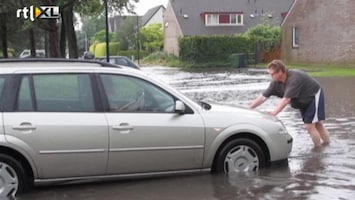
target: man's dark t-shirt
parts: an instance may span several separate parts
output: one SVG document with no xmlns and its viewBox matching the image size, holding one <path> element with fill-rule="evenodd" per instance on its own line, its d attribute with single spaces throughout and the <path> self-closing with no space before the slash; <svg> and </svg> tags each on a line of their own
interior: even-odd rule
<svg viewBox="0 0 355 200">
<path fill-rule="evenodd" d="M 290 70 L 290 69 L 286 71 L 287 75 L 287 79 L 285 83 L 278 81 L 272 81 L 269 86 L 262 94 L 265 97 L 269 97 L 273 95 L 280 97 L 291 98 L 291 105 L 293 108 L 300 109 L 306 108 L 320 88 L 319 83 L 314 79 L 304 72 L 300 70 Z"/>
</svg>

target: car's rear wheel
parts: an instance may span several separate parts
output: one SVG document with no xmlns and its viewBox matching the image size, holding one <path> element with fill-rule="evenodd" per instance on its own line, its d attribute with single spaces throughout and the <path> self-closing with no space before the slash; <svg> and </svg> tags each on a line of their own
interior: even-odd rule
<svg viewBox="0 0 355 200">
<path fill-rule="evenodd" d="M 27 190 L 29 186 L 27 183 L 28 183 L 26 174 L 23 167 L 22 166 L 18 161 L 13 158 L 9 156 L 4 154 L 0 154 L 0 199 L 7 197 L 15 196 L 15 195 L 23 192 Z"/>
<path fill-rule="evenodd" d="M 261 147 L 257 143 L 250 139 L 244 138 L 239 138 L 233 140 L 226 144 L 220 152 L 217 158 L 215 167 L 216 165 L 215 172 L 220 173 L 230 174 L 244 172 L 255 172 L 264 167 L 265 165 L 265 156 L 263 152 Z"/>
</svg>

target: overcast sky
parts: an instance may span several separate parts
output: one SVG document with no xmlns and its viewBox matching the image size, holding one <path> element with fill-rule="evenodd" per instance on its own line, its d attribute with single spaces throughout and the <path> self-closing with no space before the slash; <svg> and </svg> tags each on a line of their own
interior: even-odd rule
<svg viewBox="0 0 355 200">
<path fill-rule="evenodd" d="M 136 6 L 135 12 L 139 15 L 143 15 L 150 9 L 157 6 L 162 5 L 165 7 L 167 6 L 168 0 L 139 0 L 139 2 Z"/>
</svg>

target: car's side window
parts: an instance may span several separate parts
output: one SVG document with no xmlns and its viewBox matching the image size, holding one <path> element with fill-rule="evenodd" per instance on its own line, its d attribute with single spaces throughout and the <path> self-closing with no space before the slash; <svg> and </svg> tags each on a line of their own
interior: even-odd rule
<svg viewBox="0 0 355 200">
<path fill-rule="evenodd" d="M 0 77 L 0 105 L 3 103 L 1 102 L 3 98 L 3 94 L 5 83 L 5 77 Z"/>
<path fill-rule="evenodd" d="M 31 90 L 30 79 L 26 75 L 22 79 L 18 98 L 17 111 L 22 111 L 35 110 L 43 112 L 91 112 L 95 111 L 95 107 L 93 94 L 89 75 L 87 74 L 40 74 L 32 76 L 33 84 L 33 90 Z M 31 100 L 31 92 L 34 92 L 33 98 L 35 96 L 36 109 L 34 105 Z"/>
<path fill-rule="evenodd" d="M 0 77 L 0 95 L 2 93 L 4 86 L 5 82 L 5 78 L 4 77 Z"/>
<path fill-rule="evenodd" d="M 21 81 L 17 103 L 17 109 L 15 110 L 22 111 L 30 111 L 34 110 L 32 98 L 31 100 L 31 92 L 29 78 L 28 76 L 24 76 Z"/>
<path fill-rule="evenodd" d="M 163 113 L 167 112 L 169 113 L 174 112 L 174 106 L 175 102 L 174 97 L 169 94 L 160 88 L 146 81 L 134 77 L 119 75 L 102 74 L 101 78 L 107 97 L 110 111 L 129 112 L 156 112 Z"/>
</svg>

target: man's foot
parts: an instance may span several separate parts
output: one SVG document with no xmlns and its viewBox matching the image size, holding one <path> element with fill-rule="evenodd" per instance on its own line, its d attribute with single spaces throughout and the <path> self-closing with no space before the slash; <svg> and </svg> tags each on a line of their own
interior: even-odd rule
<svg viewBox="0 0 355 200">
<path fill-rule="evenodd" d="M 313 147 L 312 152 L 316 153 L 320 153 L 323 149 L 322 146 L 314 146 L 314 149 Z"/>
<path fill-rule="evenodd" d="M 330 142 L 324 142 L 323 141 L 322 146 L 329 146 L 330 144 Z"/>
</svg>

